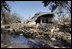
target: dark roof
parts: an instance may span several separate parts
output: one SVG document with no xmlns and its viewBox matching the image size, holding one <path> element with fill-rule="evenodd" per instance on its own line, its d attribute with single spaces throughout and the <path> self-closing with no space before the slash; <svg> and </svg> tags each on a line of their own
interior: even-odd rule
<svg viewBox="0 0 72 49">
<path fill-rule="evenodd" d="M 40 13 L 37 13 L 33 16 L 35 17 L 32 17 L 30 21 L 34 21 L 39 17 L 43 15 L 52 14 L 54 16 L 55 16 L 54 13 L 42 12 L 38 12 Z"/>
</svg>

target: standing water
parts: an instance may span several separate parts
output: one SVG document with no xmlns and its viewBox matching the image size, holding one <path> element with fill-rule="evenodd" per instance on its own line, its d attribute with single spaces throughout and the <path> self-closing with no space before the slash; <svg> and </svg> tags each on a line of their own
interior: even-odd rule
<svg viewBox="0 0 72 49">
<path fill-rule="evenodd" d="M 59 47 L 64 47 L 61 41 L 60 41 L 56 39 L 53 40 L 53 37 L 52 40 L 53 41 L 42 39 L 37 39 L 27 38 L 23 36 L 17 36 L 19 37 L 14 36 L 16 37 L 9 35 L 7 35 L 7 39 L 9 39 L 10 43 L 10 45 L 7 45 L 9 46 L 5 48 L 46 48 Z"/>
<path fill-rule="evenodd" d="M 7 40 L 8 38 L 11 44 L 6 48 L 40 48 L 45 46 L 43 45 L 44 43 L 37 39 L 33 39 L 24 37 L 25 36 L 20 36 L 16 37 L 15 35 L 15 37 L 10 35 L 7 35 Z M 50 46 L 46 46 L 44 47 L 48 47 Z"/>
</svg>

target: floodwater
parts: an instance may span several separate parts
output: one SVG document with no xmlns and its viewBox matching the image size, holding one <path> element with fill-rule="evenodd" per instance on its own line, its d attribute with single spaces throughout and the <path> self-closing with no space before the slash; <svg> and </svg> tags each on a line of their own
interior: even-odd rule
<svg viewBox="0 0 72 49">
<path fill-rule="evenodd" d="M 55 45 L 59 47 L 59 48 L 64 46 L 62 45 L 64 44 L 60 43 L 62 42 L 55 39 L 51 39 L 54 41 L 50 42 L 53 44 L 51 45 L 49 45 L 46 43 L 50 40 L 41 39 L 37 39 L 27 38 L 23 36 L 16 36 L 18 37 L 14 36 L 16 37 L 9 35 L 7 35 L 7 40 L 8 38 L 11 44 L 6 48 L 11 48 L 9 47 L 14 48 L 53 48 L 51 46 L 55 47 L 53 45 Z M 67 45 L 67 44 L 66 43 L 66 45 Z"/>
<path fill-rule="evenodd" d="M 12 46 L 13 48 L 17 47 L 17 48 L 27 48 L 28 47 L 28 48 L 43 48 L 43 47 L 49 48 L 49 46 L 45 42 L 43 42 L 43 40 L 39 40 L 39 39 L 32 39 L 32 38 L 27 38 L 23 36 L 18 36 L 18 37 L 15 36 L 15 37 L 10 35 L 7 35 L 7 39 L 9 39 L 10 42 L 11 44 L 10 47 Z M 24 47 L 26 45 L 26 47 Z M 14 46 L 15 45 L 15 46 Z M 23 45 L 24 45 L 24 46 Z M 45 46 L 46 45 L 46 46 Z M 23 46 L 23 47 L 22 46 Z"/>
</svg>

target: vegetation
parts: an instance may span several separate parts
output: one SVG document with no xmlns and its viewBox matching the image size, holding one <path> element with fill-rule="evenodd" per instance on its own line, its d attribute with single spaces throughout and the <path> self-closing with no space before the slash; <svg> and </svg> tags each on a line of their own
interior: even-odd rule
<svg viewBox="0 0 72 49">
<path fill-rule="evenodd" d="M 19 16 L 15 13 L 11 14 L 6 12 L 6 14 L 5 12 L 7 24 L 13 23 L 17 23 L 15 22 L 20 20 Z"/>
<path fill-rule="evenodd" d="M 10 11 L 11 11 L 9 5 L 5 2 L 7 1 L 1 1 L 1 19 L 3 24 L 7 24 L 15 22 L 18 20 L 20 20 L 20 19 L 16 13 L 11 14 Z"/>
<path fill-rule="evenodd" d="M 48 7 L 50 3 L 51 7 L 52 8 L 50 8 L 52 12 L 58 8 L 64 8 L 70 12 L 71 12 L 71 3 L 70 3 L 67 1 L 43 1 L 45 8 L 47 5 Z"/>
</svg>

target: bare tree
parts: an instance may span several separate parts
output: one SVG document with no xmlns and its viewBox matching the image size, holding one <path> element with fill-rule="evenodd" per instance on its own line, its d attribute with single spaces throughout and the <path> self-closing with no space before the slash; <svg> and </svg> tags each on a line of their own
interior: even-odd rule
<svg viewBox="0 0 72 49">
<path fill-rule="evenodd" d="M 5 13 L 6 11 L 10 12 L 10 10 L 9 5 L 5 2 L 7 1 L 1 1 L 1 15 L 2 19 L 1 19 L 5 25 L 7 23 Z"/>
<path fill-rule="evenodd" d="M 55 10 L 57 9 L 55 8 L 63 8 L 67 10 L 69 11 L 67 12 L 71 12 L 71 2 L 69 1 L 43 1 L 45 7 L 50 5 L 50 8 L 52 12 Z"/>
</svg>

